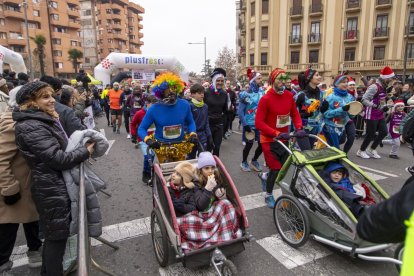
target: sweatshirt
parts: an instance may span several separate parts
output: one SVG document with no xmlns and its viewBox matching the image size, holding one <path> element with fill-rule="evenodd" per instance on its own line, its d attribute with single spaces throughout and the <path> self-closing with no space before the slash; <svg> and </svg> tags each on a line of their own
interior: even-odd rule
<svg viewBox="0 0 414 276">
<path fill-rule="evenodd" d="M 206 105 L 207 103 L 208 108 L 208 112 L 209 124 L 212 125 L 223 124 L 223 114 L 226 110 L 227 112 L 228 99 L 227 92 L 224 90 L 219 90 L 218 92 L 214 92 L 213 88 L 212 87 L 205 89 L 204 101 Z"/>
</svg>

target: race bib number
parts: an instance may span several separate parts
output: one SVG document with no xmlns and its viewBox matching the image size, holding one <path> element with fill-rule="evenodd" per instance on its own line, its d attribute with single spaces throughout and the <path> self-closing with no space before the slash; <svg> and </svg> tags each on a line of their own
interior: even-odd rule
<svg viewBox="0 0 414 276">
<path fill-rule="evenodd" d="M 140 103 L 141 102 L 134 102 L 134 108 L 139 109 L 142 107 Z"/>
<path fill-rule="evenodd" d="M 276 128 L 282 128 L 288 126 L 290 126 L 291 122 L 290 117 L 290 113 L 286 115 L 277 115 L 276 126 Z"/>
<path fill-rule="evenodd" d="M 147 132 L 151 132 L 151 133 L 155 132 L 155 124 L 153 124 L 148 128 Z"/>
<path fill-rule="evenodd" d="M 164 126 L 163 129 L 163 137 L 166 139 L 175 139 L 181 136 L 181 125 L 175 125 L 171 126 Z"/>
<path fill-rule="evenodd" d="M 394 125 L 392 130 L 395 134 L 399 134 L 399 125 L 395 125 L 395 127 Z"/>
</svg>

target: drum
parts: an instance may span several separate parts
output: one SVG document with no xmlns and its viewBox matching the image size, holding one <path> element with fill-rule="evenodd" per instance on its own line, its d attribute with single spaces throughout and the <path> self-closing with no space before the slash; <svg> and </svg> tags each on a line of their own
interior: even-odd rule
<svg viewBox="0 0 414 276">
<path fill-rule="evenodd" d="M 351 116 L 352 115 L 357 115 L 363 111 L 363 105 L 361 103 L 357 101 L 353 101 L 348 104 L 350 106 L 350 110 L 349 108 L 348 112 Z"/>
<path fill-rule="evenodd" d="M 249 141 L 253 141 L 255 138 L 255 132 L 253 131 L 247 132 L 246 130 L 245 135 L 246 139 Z"/>
</svg>

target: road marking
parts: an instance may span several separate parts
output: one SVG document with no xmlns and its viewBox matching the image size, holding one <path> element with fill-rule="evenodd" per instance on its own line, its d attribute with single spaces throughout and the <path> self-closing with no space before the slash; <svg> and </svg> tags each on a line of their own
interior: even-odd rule
<svg viewBox="0 0 414 276">
<path fill-rule="evenodd" d="M 242 133 L 237 131 L 232 131 L 232 133 L 236 133 L 237 134 L 242 135 Z"/>
<path fill-rule="evenodd" d="M 270 254 L 288 269 L 292 269 L 298 266 L 301 266 L 305 264 L 327 256 L 333 253 L 332 252 L 320 244 L 314 241 L 310 240 L 303 246 L 297 249 L 292 248 L 284 242 L 278 234 L 258 240 L 256 242 L 260 245 Z"/>
<path fill-rule="evenodd" d="M 194 269 L 185 268 L 181 263 L 177 263 L 175 264 L 174 264 L 164 268 L 160 267 L 159 270 L 159 275 L 162 276 L 180 276 L 184 275 L 189 276 L 213 276 L 217 275 L 212 267 L 205 267 Z"/>
<path fill-rule="evenodd" d="M 380 174 L 392 177 L 398 178 L 400 176 L 393 174 L 389 173 L 378 170 L 363 166 L 356 164 L 362 169 L 369 170 Z"/>
<path fill-rule="evenodd" d="M 109 146 L 106 152 L 105 151 L 105 155 L 109 155 L 108 154 L 111 148 L 115 141 L 116 140 L 108 140 Z M 100 132 L 106 137 L 105 129 L 100 129 Z"/>
<path fill-rule="evenodd" d="M 380 175 L 373 173 L 365 171 L 365 175 L 366 174 L 369 176 L 375 181 L 386 179 L 388 178 L 385 176 Z"/>
</svg>

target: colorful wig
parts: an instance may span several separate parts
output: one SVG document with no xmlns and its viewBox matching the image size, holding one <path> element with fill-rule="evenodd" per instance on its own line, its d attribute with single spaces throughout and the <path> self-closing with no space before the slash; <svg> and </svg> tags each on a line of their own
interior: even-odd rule
<svg viewBox="0 0 414 276">
<path fill-rule="evenodd" d="M 152 84 L 151 89 L 153 93 L 157 98 L 161 98 L 164 91 L 169 88 L 171 92 L 174 92 L 178 94 L 182 92 L 184 88 L 184 84 L 182 80 L 181 80 L 179 76 L 171 72 L 167 72 L 160 74 L 154 81 L 153 86 Z"/>
</svg>

